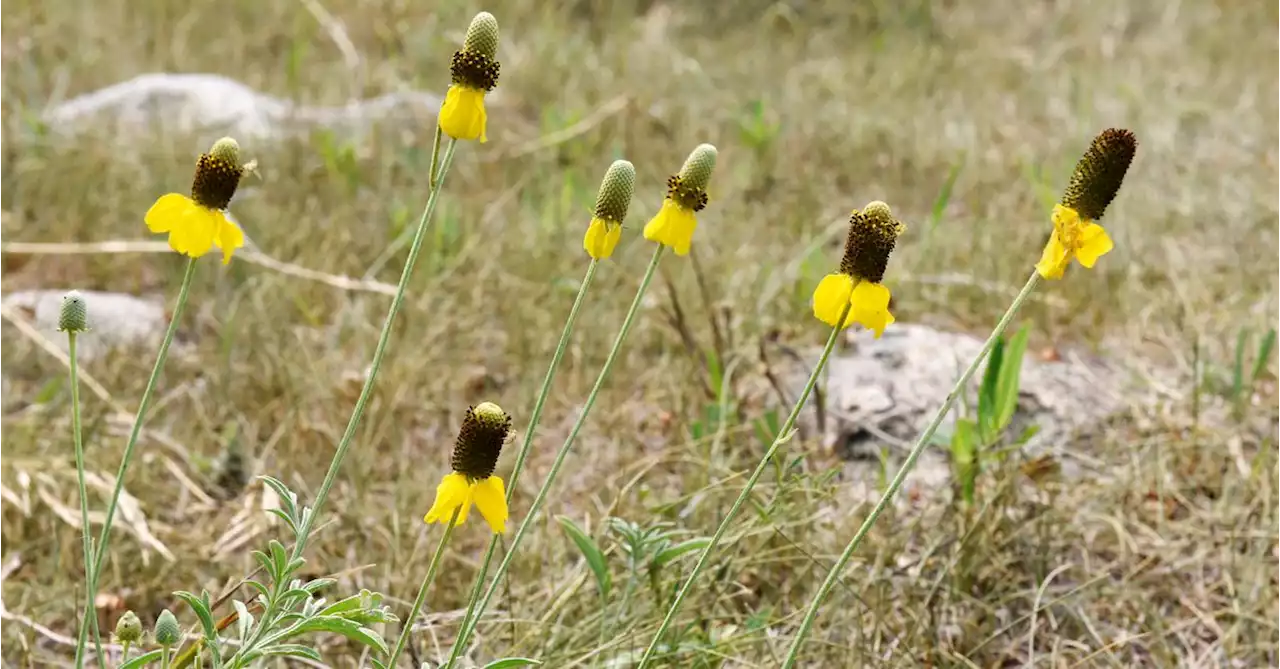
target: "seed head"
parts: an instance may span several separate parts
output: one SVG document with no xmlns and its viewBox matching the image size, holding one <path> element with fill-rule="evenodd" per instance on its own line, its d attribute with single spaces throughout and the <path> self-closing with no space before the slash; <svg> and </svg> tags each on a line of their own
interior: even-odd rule
<svg viewBox="0 0 1280 669">
<path fill-rule="evenodd" d="M 462 474 L 472 481 L 487 479 L 495 470 L 498 458 L 511 426 L 511 417 L 495 404 L 486 402 L 474 407 L 469 407 L 459 432 L 452 455 L 451 464 L 454 471 Z"/>
<path fill-rule="evenodd" d="M 224 137 L 216 142 L 207 154 L 202 154 L 198 160 L 192 186 L 192 200 L 202 206 L 212 209 L 226 209 L 235 193 L 246 166 L 240 161 L 240 152 L 238 143 L 230 137 Z"/>
<path fill-rule="evenodd" d="M 115 636 L 122 644 L 131 644 L 137 642 L 142 636 L 142 623 L 136 614 L 131 610 L 124 613 L 119 619 L 115 628 Z"/>
<path fill-rule="evenodd" d="M 1127 171 L 1136 153 L 1137 144 L 1135 136 L 1130 130 L 1110 128 L 1099 134 L 1077 164 L 1060 204 L 1075 210 L 1083 219 L 1096 220 L 1101 218 L 1106 208 L 1115 199 Z"/>
<path fill-rule="evenodd" d="M 164 647 L 168 647 L 176 645 L 181 640 L 181 631 L 177 620 L 173 613 L 166 609 L 161 612 L 157 620 L 153 632 L 153 637 L 156 643 Z"/>
<path fill-rule="evenodd" d="M 63 297 L 59 315 L 58 330 L 69 333 L 80 333 L 88 330 L 87 304 L 83 296 L 77 291 L 72 290 Z"/>
<path fill-rule="evenodd" d="M 497 20 L 492 14 L 482 11 L 473 18 L 465 35 L 463 49 L 477 53 L 495 60 L 499 41 L 499 28 Z"/>
<path fill-rule="evenodd" d="M 625 160 L 617 160 L 608 169 L 601 183 L 595 207 L 594 217 L 613 223 L 622 223 L 626 217 L 634 191 L 635 171 L 633 164 Z"/>
<path fill-rule="evenodd" d="M 841 273 L 876 284 L 881 282 L 887 268 L 888 259 L 895 246 L 897 237 L 905 230 L 905 225 L 895 219 L 886 203 L 875 201 L 867 205 L 862 211 L 854 210 L 851 215 L 845 251 L 840 268 Z"/>
</svg>

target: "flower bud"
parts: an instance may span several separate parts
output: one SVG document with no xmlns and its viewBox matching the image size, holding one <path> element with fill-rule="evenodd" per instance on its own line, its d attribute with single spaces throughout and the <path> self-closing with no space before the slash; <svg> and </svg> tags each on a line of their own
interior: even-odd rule
<svg viewBox="0 0 1280 669">
<path fill-rule="evenodd" d="M 87 305 L 84 297 L 77 291 L 73 290 L 67 293 L 62 300 L 58 323 L 58 331 L 70 333 L 80 333 L 88 330 Z"/>
<path fill-rule="evenodd" d="M 141 639 L 142 635 L 142 623 L 136 614 L 131 609 L 122 615 L 117 622 L 114 633 L 117 640 L 124 644 L 130 644 L 135 643 Z"/>
<path fill-rule="evenodd" d="M 170 647 L 178 644 L 181 639 L 181 631 L 177 620 L 173 613 L 166 609 L 161 612 L 157 620 L 153 632 L 153 637 L 156 643 L 164 647 Z"/>
</svg>

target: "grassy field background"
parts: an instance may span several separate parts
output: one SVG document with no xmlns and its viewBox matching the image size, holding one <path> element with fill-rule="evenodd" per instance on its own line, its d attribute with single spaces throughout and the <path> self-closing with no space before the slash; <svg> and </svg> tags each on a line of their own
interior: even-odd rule
<svg viewBox="0 0 1280 669">
<path fill-rule="evenodd" d="M 556 667 L 621 665 L 655 630 L 681 568 L 637 575 L 631 598 L 602 607 L 586 567 L 553 517 L 564 514 L 597 534 L 623 584 L 626 561 L 605 516 L 708 536 L 763 448 L 751 426 L 768 408 L 745 391 L 716 462 L 690 433 L 709 401 L 702 380 L 716 314 L 745 389 L 762 381 L 756 351 L 763 338 L 807 350 L 826 336 L 806 301 L 818 278 L 838 262 L 839 220 L 852 208 L 882 198 L 910 225 L 888 270 L 898 320 L 985 335 L 1009 300 L 975 283 L 1020 285 L 1040 253 L 1052 203 L 1093 134 L 1110 125 L 1134 130 L 1139 154 L 1105 222 L 1118 247 L 1097 267 L 1043 287 L 1063 301 L 1032 303 L 1019 320 L 1032 326 L 1032 351 L 1068 346 L 1174 373 L 1177 397 L 1102 428 L 1088 446 L 1110 474 L 1028 490 L 1016 470 L 994 472 L 982 482 L 985 515 L 938 501 L 885 517 L 828 602 L 807 648 L 803 666 L 1273 666 L 1277 664 L 1277 503 L 1275 362 L 1241 412 L 1226 412 L 1219 391 L 1243 328 L 1257 334 L 1277 323 L 1277 6 L 1264 2 L 834 2 L 673 3 L 510 0 L 483 5 L 395 0 L 319 0 L 359 56 L 348 60 L 309 2 L 106 0 L 89 4 L 12 0 L 3 6 L 3 240 L 82 242 L 148 237 L 141 216 L 160 193 L 186 190 L 194 157 L 215 138 L 162 132 L 63 138 L 33 122 L 47 105 L 147 72 L 210 72 L 304 103 L 333 105 L 402 89 L 444 93 L 449 59 L 474 12 L 491 10 L 502 24 L 502 80 L 491 101 L 488 144 L 461 147 L 375 394 L 308 561 L 308 574 L 341 573 L 340 591 L 382 590 L 403 614 L 439 535 L 421 525 L 466 405 L 495 400 L 524 423 L 587 260 L 579 245 L 600 176 L 615 157 L 634 161 L 640 180 L 621 248 L 598 274 L 520 487 L 529 500 L 590 388 L 650 253 L 638 230 L 661 202 L 664 180 L 699 141 L 718 145 L 721 159 L 694 246 L 706 300 L 691 260 L 669 258 L 613 376 L 505 587 L 473 657 L 534 654 Z M 220 591 L 253 568 L 248 552 L 272 536 L 259 483 L 224 471 L 228 453 L 243 452 L 250 472 L 274 474 L 308 497 L 319 483 L 349 414 L 388 302 L 386 296 L 333 289 L 237 261 L 226 268 L 204 261 L 127 490 L 172 561 L 119 532 L 102 582 L 106 625 L 126 606 L 150 623 L 172 600 L 173 589 Z M 243 146 L 262 166 L 231 207 L 259 248 L 274 257 L 333 274 L 361 276 L 423 207 L 433 119 L 387 125 L 357 136 L 323 134 Z M 800 475 L 762 480 L 757 499 L 676 625 L 690 650 L 669 666 L 769 667 L 778 663 L 811 593 L 866 511 L 840 506 L 838 463 L 816 443 L 793 443 Z M 70 635 L 82 591 L 79 531 L 52 510 L 76 507 L 65 368 L 6 323 L 4 331 L 3 592 L 5 612 Z M 183 264 L 175 254 L 4 255 L 4 290 L 77 288 L 164 295 L 171 305 Z M 456 535 L 413 652 L 426 662 L 447 650 L 486 536 L 476 524 Z M 98 358 L 86 367 L 122 406 L 135 407 L 155 352 L 145 347 Z M 68 647 L 10 614 L 2 627 L 6 666 L 66 662 Z M 125 441 L 106 404 L 86 395 L 88 469 L 110 478 Z M 687 346 L 667 317 L 675 294 L 696 347 Z M 341 667 L 361 659 L 335 640 L 325 655 Z M 394 283 L 403 252 L 376 276 Z M 565 142 L 553 134 L 590 118 Z"/>
</svg>

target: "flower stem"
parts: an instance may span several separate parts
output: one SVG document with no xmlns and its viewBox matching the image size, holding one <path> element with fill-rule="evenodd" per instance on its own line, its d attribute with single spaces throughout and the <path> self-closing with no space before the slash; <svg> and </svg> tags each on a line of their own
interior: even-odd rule
<svg viewBox="0 0 1280 669">
<path fill-rule="evenodd" d="M 509 506 L 516 489 L 516 485 L 523 468 L 558 368 L 571 336 L 581 306 L 598 266 L 598 260 L 592 259 L 588 267 L 568 316 L 558 344 L 531 413 L 529 423 L 524 433 L 514 466 L 507 485 L 507 501 Z M 487 571 L 501 537 L 496 535 L 491 540 L 481 563 L 481 567 L 476 576 L 463 619 L 461 629 L 467 629 L 487 575 Z"/>
<path fill-rule="evenodd" d="M 106 558 L 112 526 L 130 463 L 140 435 L 141 428 L 187 301 L 196 266 L 196 258 L 189 258 L 170 322 L 162 341 L 153 369 L 144 390 L 117 472 L 113 492 L 107 507 L 91 570 L 87 569 L 87 585 L 85 619 L 96 614 L 93 607 L 96 596 L 99 578 Z M 85 645 L 88 625 L 82 624 L 77 643 L 79 648 Z"/>
<path fill-rule="evenodd" d="M 393 651 L 384 666 L 390 668 L 394 668 L 398 658 L 405 648 L 412 629 L 413 621 L 420 612 L 424 604 L 427 593 L 434 580 L 446 546 L 451 538 L 459 516 L 463 507 L 459 506 L 455 510 L 439 542 L 409 614 L 404 623 L 404 627 Z"/>
<path fill-rule="evenodd" d="M 521 523 L 513 537 L 511 545 L 495 572 L 490 584 L 475 610 L 469 623 L 465 620 L 444 667 L 452 667 L 458 658 L 509 567 L 526 532 L 536 519 L 543 503 L 570 449 L 586 420 L 631 328 L 645 293 L 652 280 L 666 247 L 659 244 L 653 255 L 611 349 L 585 402 L 580 415 L 572 427 L 568 436 L 558 451 L 545 480 L 537 493 L 525 518 Z"/>
<path fill-rule="evenodd" d="M 718 546 L 757 482 L 782 445 L 791 439 L 794 426 L 809 397 L 817 383 L 843 328 L 838 326 L 832 328 L 823 350 L 802 392 L 774 440 L 749 477 L 742 490 L 717 528 L 710 541 L 702 551 L 693 569 L 674 599 L 658 629 L 654 634 L 636 669 L 642 669 L 654 658 L 661 640 L 697 579 L 708 562 L 712 553 Z M 852 305 L 846 305 L 837 322 L 845 323 Z"/>
<path fill-rule="evenodd" d="M 305 514 L 292 554 L 295 559 L 302 556 L 307 546 L 310 533 L 354 439 L 387 349 L 393 325 L 404 300 L 406 289 L 422 246 L 428 224 L 433 214 L 458 141 L 451 139 L 442 156 L 436 186 L 430 193 L 427 203 L 419 221 L 401 277 L 381 331 L 373 356 L 368 373 L 348 424 L 332 458 L 329 468 L 317 492 L 309 513 Z"/>
<path fill-rule="evenodd" d="M 1019 309 L 1038 284 L 1040 275 L 1035 271 L 997 324 L 979 353 L 961 375 L 929 423 L 924 429 L 913 446 L 902 465 L 878 501 L 846 547 L 810 602 L 805 616 L 793 640 L 782 668 L 787 669 L 795 665 L 801 645 L 809 632 L 824 599 L 839 578 L 849 560 L 903 484 L 907 476 L 924 450 L 930 444 L 934 434 L 971 378 L 1007 328 Z"/>
<path fill-rule="evenodd" d="M 86 583 L 93 579 L 93 544 L 89 522 L 87 488 L 85 481 L 85 471 L 80 409 L 77 349 L 77 332 L 73 330 L 68 332 L 72 422 L 74 452 L 79 492 L 82 529 L 84 567 Z M 100 669 L 105 669 L 105 662 L 93 599 L 89 597 L 85 604 L 85 614 L 87 619 L 81 623 L 92 625 L 97 662 Z M 83 666 L 86 643 L 77 642 L 75 660 L 75 667 Z"/>
</svg>

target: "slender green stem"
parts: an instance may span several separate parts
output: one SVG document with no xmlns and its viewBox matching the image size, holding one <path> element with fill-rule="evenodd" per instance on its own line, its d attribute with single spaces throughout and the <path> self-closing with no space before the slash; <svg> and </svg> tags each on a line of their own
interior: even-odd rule
<svg viewBox="0 0 1280 669">
<path fill-rule="evenodd" d="M 404 622 L 404 627 L 393 651 L 384 666 L 393 669 L 396 665 L 396 661 L 405 648 L 412 629 L 412 624 L 423 607 L 427 593 L 432 585 L 446 547 L 452 535 L 458 519 L 463 507 L 459 506 L 454 512 L 439 542 L 408 616 Z"/>
<path fill-rule="evenodd" d="M 83 554 L 86 584 L 92 580 L 93 546 L 89 521 L 87 487 L 85 481 L 85 470 L 79 395 L 77 344 L 77 331 L 68 331 L 68 350 L 71 393 L 72 427 L 82 526 Z M 97 662 L 100 669 L 106 669 L 94 603 L 86 588 L 87 599 L 85 605 L 86 616 L 91 612 L 95 613 L 81 623 L 92 625 Z M 83 667 L 85 647 L 87 644 L 77 643 L 74 666 Z"/>
<path fill-rule="evenodd" d="M 515 463 L 507 485 L 506 497 L 509 506 L 515 493 L 518 480 L 522 471 L 555 376 L 570 339 L 581 305 L 594 276 L 599 263 L 593 258 L 581 283 L 577 295 L 569 313 L 558 344 L 533 407 L 528 426 L 524 432 Z M 481 568 L 476 574 L 460 629 L 466 629 L 470 621 L 486 578 L 488 569 L 501 537 L 495 535 L 490 542 L 481 563 Z"/>
<path fill-rule="evenodd" d="M 494 574 L 484 596 L 480 600 L 469 623 L 465 622 L 453 645 L 449 658 L 444 665 L 446 669 L 453 666 L 474 630 L 509 567 L 526 532 L 536 519 L 543 503 L 570 449 L 586 420 L 631 328 L 645 293 L 652 280 L 666 247 L 659 245 L 653 255 L 612 347 L 579 416 L 556 455 L 546 478 L 536 495 L 527 514 L 513 537 L 511 545 Z"/>
<path fill-rule="evenodd" d="M 434 135 L 431 158 L 429 169 L 429 181 L 428 179 L 429 193 L 438 189 L 437 173 L 439 164 L 439 160 L 440 146 L 443 134 L 441 129 L 437 123 Z"/>
<path fill-rule="evenodd" d="M 846 565 L 879 517 L 899 490 L 921 454 L 930 443 L 934 434 L 971 378 L 1007 328 L 1021 306 L 1037 286 L 1040 276 L 1035 271 L 999 321 L 979 353 L 961 375 L 929 423 L 920 435 L 900 468 L 876 504 L 848 544 L 812 599 L 805 616 L 793 640 L 782 668 L 787 669 L 795 665 L 802 644 L 812 626 L 822 602 L 842 573 Z"/>
<path fill-rule="evenodd" d="M 161 647 L 161 655 L 160 662 L 159 666 L 163 669 L 169 669 L 170 647 L 167 645 Z"/>
<path fill-rule="evenodd" d="M 301 557 L 307 546 L 310 533 L 354 439 L 387 349 L 395 320 L 404 300 L 407 287 L 420 252 L 428 225 L 433 213 L 458 141 L 452 138 L 444 151 L 436 186 L 430 193 L 428 201 L 419 221 L 401 277 L 381 331 L 370 365 L 369 371 L 345 431 L 337 447 L 325 477 L 308 512 L 302 522 L 292 554 L 293 558 Z"/>
<path fill-rule="evenodd" d="M 675 597 L 658 629 L 654 634 L 636 669 L 642 669 L 654 658 L 662 638 L 698 578 L 752 491 L 757 482 L 782 445 L 790 440 L 794 426 L 809 397 L 817 383 L 843 328 L 837 326 L 832 328 L 824 348 L 802 392 L 775 438 L 749 477 L 743 488 L 716 530 L 710 541 L 702 551 L 693 569 Z M 837 322 L 844 323 L 850 311 L 850 305 L 846 305 Z"/>
<path fill-rule="evenodd" d="M 126 477 L 148 408 L 186 305 L 196 266 L 196 258 L 189 258 L 170 323 L 163 338 L 152 372 L 144 389 L 137 413 L 126 444 L 116 476 L 113 492 L 108 504 L 97 544 L 91 575 L 87 577 L 86 609 L 84 617 L 96 616 L 93 606 L 96 596 L 98 584 L 109 546 L 110 533 Z M 85 645 L 88 625 L 81 625 L 77 646 Z"/>
</svg>

